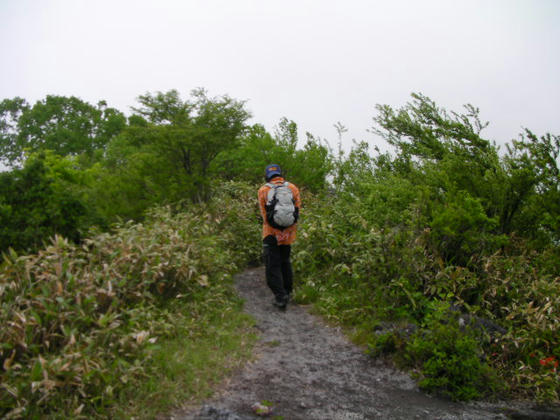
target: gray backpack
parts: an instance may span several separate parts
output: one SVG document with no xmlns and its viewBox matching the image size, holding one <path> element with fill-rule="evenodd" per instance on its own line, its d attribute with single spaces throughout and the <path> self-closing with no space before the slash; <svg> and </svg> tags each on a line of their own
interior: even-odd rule
<svg viewBox="0 0 560 420">
<path fill-rule="evenodd" d="M 267 197 L 267 202 L 265 207 L 268 223 L 274 228 L 282 230 L 293 225 L 297 222 L 299 209 L 295 205 L 295 201 L 291 188 L 290 190 L 288 181 L 281 184 L 277 184 L 267 183 L 266 185 L 270 187 Z"/>
</svg>

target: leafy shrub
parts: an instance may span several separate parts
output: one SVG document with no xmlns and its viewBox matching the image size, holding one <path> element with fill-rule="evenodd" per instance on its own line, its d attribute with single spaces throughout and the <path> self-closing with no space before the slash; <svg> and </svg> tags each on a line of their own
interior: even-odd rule
<svg viewBox="0 0 560 420">
<path fill-rule="evenodd" d="M 467 265 L 470 260 L 476 260 L 478 256 L 491 254 L 507 243 L 507 237 L 494 234 L 498 224 L 497 220 L 488 217 L 485 212 L 479 200 L 472 197 L 465 191 L 460 191 L 447 199 L 442 207 L 434 211 L 434 215 L 430 224 L 432 241 L 438 252 L 446 260 L 459 265 Z"/>
<path fill-rule="evenodd" d="M 198 334 L 197 328 L 203 328 L 205 314 L 226 313 L 238 306 L 228 286 L 232 273 L 255 257 L 256 251 L 237 252 L 238 234 L 258 240 L 258 224 L 252 219 L 253 209 L 246 205 L 248 192 L 253 190 L 248 186 L 228 184 L 230 206 L 194 206 L 189 212 L 174 212 L 167 208 L 153 209 L 144 224 L 128 223 L 116 228 L 113 233 L 104 233 L 85 240 L 80 247 L 57 235 L 50 245 L 33 255 L 18 256 L 15 252 L 6 255 L 0 269 L 0 294 L 2 301 L 0 308 L 0 361 L 1 367 L 0 412 L 3 416 L 26 417 L 57 414 L 62 406 L 75 415 L 102 412 L 113 404 L 119 393 L 129 382 L 140 381 L 149 368 L 151 350 L 158 340 L 182 334 Z M 173 321 L 178 307 L 187 312 L 191 331 L 185 331 Z"/>
<path fill-rule="evenodd" d="M 76 181 L 67 179 L 75 175 L 66 167 L 71 163 L 51 154 L 42 154 L 30 157 L 23 168 L 8 172 L 0 173 L 0 251 L 7 251 L 10 246 L 19 251 L 34 251 L 41 247 L 44 241 L 56 234 L 63 235 L 75 241 L 79 240 L 83 230 L 88 228 L 89 211 L 80 193 L 71 187 Z"/>
<path fill-rule="evenodd" d="M 434 391 L 458 400 L 467 400 L 478 398 L 495 390 L 497 383 L 492 371 L 485 361 L 480 340 L 472 331 L 461 330 L 458 323 L 456 314 L 449 311 L 449 304 L 437 302 L 431 305 L 431 311 L 425 318 L 425 325 L 416 335 L 406 347 L 405 354 L 407 359 L 415 366 L 421 366 L 419 386 L 429 391 Z"/>
<path fill-rule="evenodd" d="M 296 298 L 314 304 L 327 318 L 351 328 L 353 337 L 361 344 L 367 344 L 371 355 L 395 352 L 395 360 L 402 359 L 404 354 L 409 354 L 411 363 L 419 370 L 423 387 L 459 399 L 477 398 L 489 394 L 495 375 L 503 384 L 507 395 L 546 401 L 558 401 L 560 376 L 553 371 L 553 364 L 545 368 L 539 362 L 552 357 L 559 361 L 559 329 L 560 260 L 557 248 L 530 252 L 526 243 L 518 237 L 510 236 L 502 249 L 488 255 L 483 251 L 469 261 L 469 266 L 448 263 L 440 252 L 432 229 L 419 229 L 424 219 L 421 203 L 412 204 L 408 213 L 411 218 L 391 217 L 380 227 L 372 214 L 381 214 L 382 203 L 379 210 L 369 207 L 363 195 L 353 196 L 344 192 L 327 198 L 307 197 L 301 219 L 299 239 L 294 248 L 294 266 L 296 274 Z M 434 301 L 461 308 L 468 313 L 467 319 L 481 319 L 475 333 L 458 327 L 456 319 L 443 322 L 433 320 Z M 379 322 L 385 320 L 410 322 L 425 326 L 413 341 L 397 332 L 380 336 L 374 331 Z M 500 235 L 485 238 L 484 229 L 473 222 L 470 227 L 480 243 L 472 242 L 470 246 L 489 246 L 488 240 L 499 239 Z M 496 334 L 479 326 L 494 323 L 505 335 Z M 440 227 L 442 233 L 455 217 L 449 209 L 449 224 L 442 217 Z M 464 370 L 472 370 L 454 381 L 455 369 Z"/>
<path fill-rule="evenodd" d="M 372 354 L 396 351 L 398 360 L 405 349 L 413 365 L 420 370 L 421 385 L 457 399 L 470 399 L 485 395 L 492 387 L 494 374 L 501 380 L 508 395 L 558 403 L 560 384 L 556 363 L 559 359 L 560 259 L 558 244 L 558 162 L 560 137 L 548 134 L 539 138 L 528 130 L 501 158 L 496 147 L 480 135 L 486 125 L 479 120 L 479 110 L 467 104 L 465 114 L 449 113 L 421 94 L 413 94 L 413 101 L 398 110 L 379 105 L 375 131 L 394 147 L 397 155 L 383 154 L 372 158 L 366 143 L 357 143 L 346 158 L 342 152 L 335 161 L 334 195 L 322 199 L 319 207 L 312 200 L 304 213 L 295 265 L 301 276 L 298 295 L 315 303 L 319 310 L 331 319 L 354 329 L 353 335 L 359 342 L 368 344 Z M 383 320 L 412 322 L 424 326 L 413 341 L 401 344 L 394 333 L 377 336 L 375 326 Z M 457 322 L 436 317 L 438 304 L 462 309 L 476 327 L 473 331 L 458 327 Z"/>
<path fill-rule="evenodd" d="M 219 154 L 213 164 L 211 170 L 217 177 L 224 179 L 230 179 L 231 177 L 253 183 L 262 183 L 264 179 L 264 167 L 272 162 L 280 165 L 286 178 L 301 188 L 316 192 L 324 190 L 327 185 L 327 176 L 332 168 L 331 157 L 328 145 L 323 144 L 320 139 L 314 137 L 308 133 L 306 141 L 302 148 L 298 149 L 297 125 L 292 121 L 282 118 L 275 136 L 268 133 L 262 125 L 256 124 L 248 128 L 245 134 L 240 140 L 240 146 L 233 150 L 229 150 Z"/>
<path fill-rule="evenodd" d="M 539 400 L 559 401 L 560 377 L 554 369 L 545 369 L 537 362 L 551 357 L 556 359 L 560 358 L 560 319 L 558 315 L 560 307 L 560 277 L 557 273 L 560 268 L 560 260 L 557 250 L 554 252 L 513 256 L 494 255 L 483 262 L 486 285 L 480 300 L 481 312 L 489 318 L 499 320 L 508 328 L 508 332 L 494 343 L 488 352 L 492 354 L 492 365 L 496 367 L 506 379 L 511 392 L 525 396 L 531 396 Z"/>
<path fill-rule="evenodd" d="M 403 339 L 398 332 L 392 331 L 373 336 L 369 341 L 367 353 L 374 357 L 380 356 L 386 354 L 390 354 L 402 349 L 404 343 Z"/>
</svg>

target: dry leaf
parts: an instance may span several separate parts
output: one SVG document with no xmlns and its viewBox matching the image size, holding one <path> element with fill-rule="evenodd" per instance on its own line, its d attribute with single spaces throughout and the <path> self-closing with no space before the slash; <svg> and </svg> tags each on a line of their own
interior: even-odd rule
<svg viewBox="0 0 560 420">
<path fill-rule="evenodd" d="M 12 364 L 16 354 L 16 350 L 13 350 L 13 351 L 10 357 L 5 360 L 4 359 L 3 367 L 5 371 L 9 370 Z"/>
<path fill-rule="evenodd" d="M 208 287 L 209 286 L 208 277 L 207 275 L 200 275 L 197 281 L 198 282 L 200 286 L 204 287 Z"/>
</svg>

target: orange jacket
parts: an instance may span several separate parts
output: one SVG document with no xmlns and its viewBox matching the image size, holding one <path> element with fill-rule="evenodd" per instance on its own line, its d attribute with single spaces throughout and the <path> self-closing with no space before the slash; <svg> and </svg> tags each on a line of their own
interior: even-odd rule
<svg viewBox="0 0 560 420">
<path fill-rule="evenodd" d="M 275 229 L 267 222 L 265 205 L 266 206 L 268 192 L 271 188 L 264 184 L 258 191 L 258 198 L 260 210 L 263 221 L 263 226 L 262 235 L 263 239 L 270 235 L 274 235 L 276 238 L 279 245 L 290 245 L 296 240 L 297 223 L 283 230 Z M 289 187 L 292 191 L 296 207 L 301 210 L 301 203 L 299 189 L 293 184 L 289 182 Z M 270 183 L 275 184 L 281 184 L 285 182 L 284 178 L 280 177 L 276 177 L 271 180 Z"/>
</svg>

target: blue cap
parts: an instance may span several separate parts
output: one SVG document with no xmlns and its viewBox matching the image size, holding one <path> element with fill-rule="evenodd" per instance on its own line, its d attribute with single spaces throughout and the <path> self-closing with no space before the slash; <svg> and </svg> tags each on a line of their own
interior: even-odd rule
<svg viewBox="0 0 560 420">
<path fill-rule="evenodd" d="M 280 166 L 276 164 L 271 164 L 266 167 L 265 172 L 265 179 L 268 180 L 272 178 L 274 176 L 280 176 L 282 175 Z"/>
</svg>

